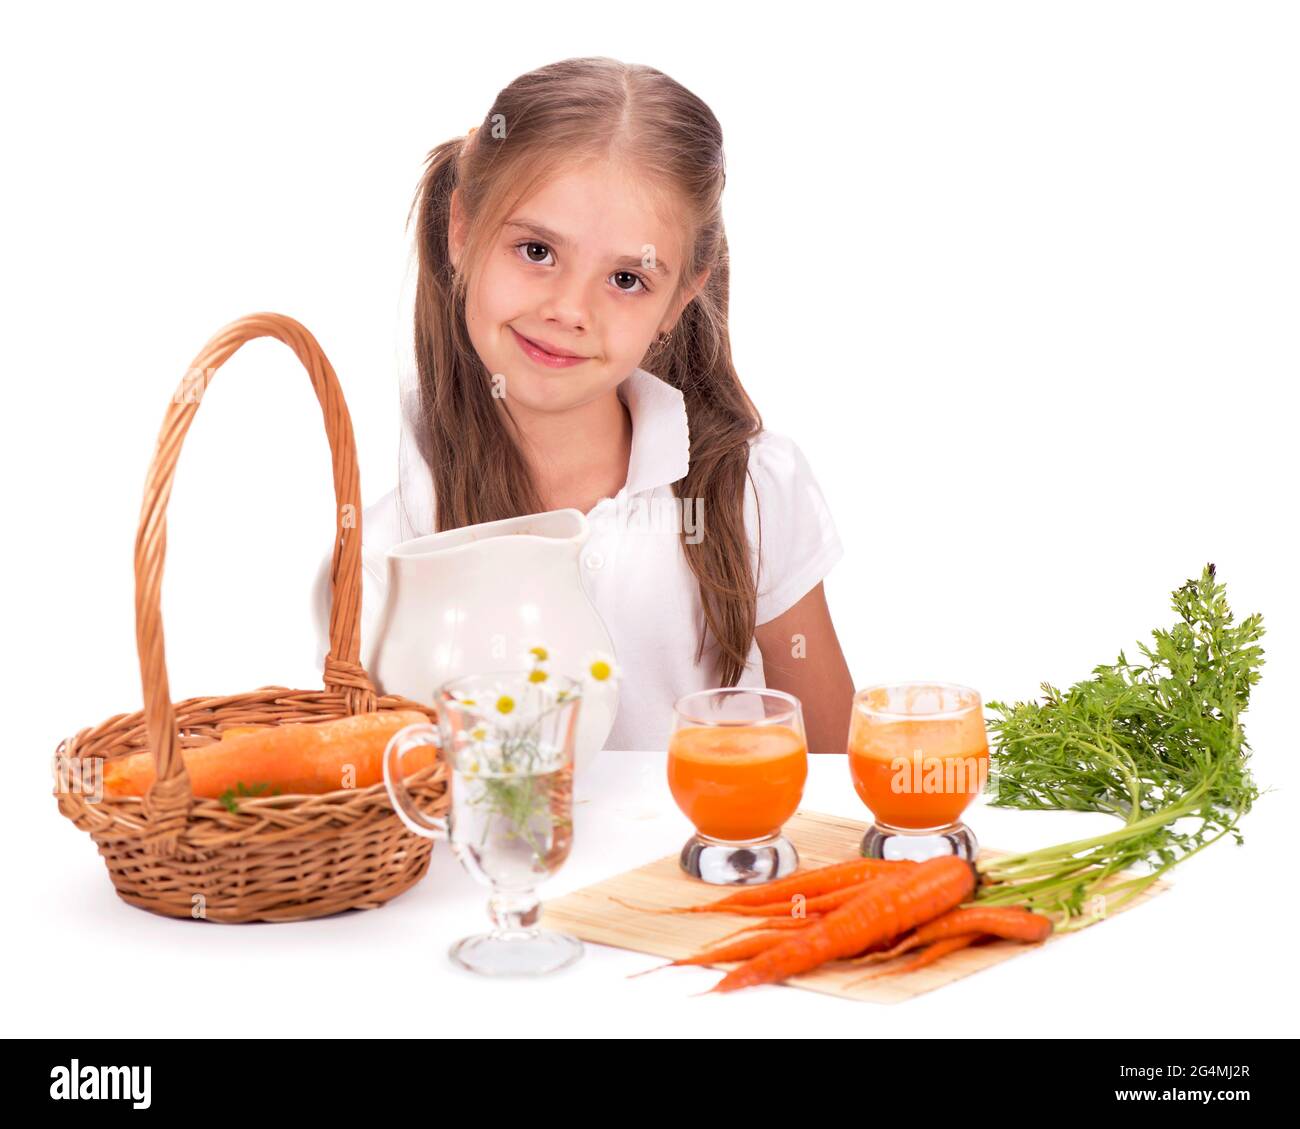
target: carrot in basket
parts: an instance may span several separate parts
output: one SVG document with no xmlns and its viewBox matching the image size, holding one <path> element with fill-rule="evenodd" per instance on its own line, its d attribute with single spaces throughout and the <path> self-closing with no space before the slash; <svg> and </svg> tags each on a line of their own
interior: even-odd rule
<svg viewBox="0 0 1300 1129">
<path fill-rule="evenodd" d="M 319 794 L 342 789 L 347 785 L 360 789 L 382 782 L 382 755 L 389 740 L 401 727 L 430 719 L 419 711 L 404 710 L 359 714 L 330 721 L 265 726 L 251 732 L 227 734 L 218 742 L 181 751 L 195 796 L 216 799 L 241 784 L 262 794 Z M 143 796 L 156 778 L 152 753 L 145 752 L 108 760 L 104 766 L 104 790 L 107 797 Z M 407 775 L 435 763 L 437 753 L 432 745 L 423 745 L 412 748 L 402 759 Z"/>
<path fill-rule="evenodd" d="M 913 954 L 896 966 L 877 969 L 851 982 L 849 986 L 885 976 L 914 971 L 931 964 L 948 954 L 969 946 L 989 935 L 972 932 L 945 937 L 931 943 Z"/>
<path fill-rule="evenodd" d="M 973 865 L 952 855 L 926 861 L 866 885 L 861 893 L 808 928 L 798 930 L 729 973 L 709 991 L 722 992 L 779 981 L 816 967 L 829 960 L 859 953 L 931 919 L 959 904 L 975 890 L 976 877 Z"/>
<path fill-rule="evenodd" d="M 975 907 L 954 909 L 920 926 L 891 948 L 859 956 L 845 963 L 853 964 L 872 963 L 889 960 L 913 949 L 947 937 L 973 932 L 1029 943 L 1041 942 L 1052 932 L 1053 922 L 1049 918 L 1020 907 Z"/>
<path fill-rule="evenodd" d="M 219 736 L 222 740 L 235 736 L 239 736 L 254 732 L 258 732 L 271 727 L 266 725 L 243 725 L 241 726 L 232 726 L 220 731 Z"/>
</svg>

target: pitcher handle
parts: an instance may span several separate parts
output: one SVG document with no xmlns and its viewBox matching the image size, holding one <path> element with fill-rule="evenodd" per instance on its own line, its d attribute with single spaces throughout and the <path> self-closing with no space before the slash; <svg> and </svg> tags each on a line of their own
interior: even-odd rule
<svg viewBox="0 0 1300 1129">
<path fill-rule="evenodd" d="M 408 750 L 418 745 L 433 745 L 442 755 L 442 744 L 435 726 L 425 723 L 413 723 L 396 732 L 386 746 L 382 760 L 385 785 L 397 815 L 408 829 L 425 838 L 436 840 L 448 839 L 448 824 L 445 818 L 427 816 L 415 805 L 406 786 L 400 766 L 401 759 Z"/>
</svg>

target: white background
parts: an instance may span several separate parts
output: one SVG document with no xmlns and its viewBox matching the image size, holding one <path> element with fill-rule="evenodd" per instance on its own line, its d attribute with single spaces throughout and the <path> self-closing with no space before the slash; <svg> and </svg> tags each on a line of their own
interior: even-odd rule
<svg viewBox="0 0 1300 1129">
<path fill-rule="evenodd" d="M 317 336 L 339 373 L 355 424 L 366 504 L 395 484 L 400 287 L 407 260 L 406 216 L 427 150 L 480 121 L 498 89 L 525 70 L 566 57 L 600 53 L 661 68 L 708 101 L 726 131 L 733 344 L 737 366 L 767 425 L 802 444 L 830 502 L 848 552 L 826 587 L 855 683 L 933 677 L 977 686 L 987 699 L 1033 697 L 1044 679 L 1064 686 L 1172 620 L 1169 593 L 1214 560 L 1238 615 L 1265 613 L 1267 663 L 1246 722 L 1263 797 L 1244 824 L 1245 847 L 1220 844 L 1175 873 L 1175 890 L 1141 910 L 1055 946 L 1048 976 L 1019 960 L 914 1004 L 882 1010 L 807 997 L 795 1034 L 1296 1034 L 1292 815 L 1296 801 L 1296 400 L 1300 242 L 1300 20 L 1293 5 L 1256 3 L 920 3 L 788 6 L 507 4 L 489 6 L 47 5 L 8 17 L 0 45 L 3 145 L 4 479 L 9 485 L 4 584 L 9 776 L 3 835 L 7 1034 L 488 1032 L 528 1008 L 479 1008 L 498 992 L 457 983 L 454 1014 L 436 1006 L 451 973 L 423 927 L 434 919 L 453 936 L 479 926 L 472 892 L 449 924 L 436 899 L 459 876 L 444 855 L 434 877 L 385 911 L 302 927 L 222 930 L 165 922 L 118 903 L 90 841 L 56 814 L 48 760 L 60 737 L 141 704 L 134 643 L 132 554 L 143 479 L 169 396 L 205 340 L 235 317 L 265 309 L 296 316 Z M 173 697 L 241 691 L 269 683 L 316 687 L 308 585 L 333 536 L 333 503 L 322 421 L 306 375 L 283 345 L 257 341 L 220 370 L 185 444 L 171 505 L 163 608 Z M 616 968 L 603 953 L 568 973 L 556 1029 L 671 1035 L 781 1029 L 775 988 L 743 1002 L 686 1000 L 701 984 L 664 981 L 607 1011 Z M 674 848 L 678 835 L 628 827 L 619 847 L 579 841 L 573 873 L 601 877 L 600 853 L 629 866 Z M 1061 826 L 1024 813 L 977 812 L 989 846 L 1055 842 Z M 176 1001 L 178 977 L 246 998 L 278 986 L 275 1005 L 230 1013 Z M 424 1016 L 404 1023 L 385 978 L 396 968 L 424 983 Z M 846 815 L 861 814 L 846 779 L 819 802 Z M 296 977 L 298 963 L 337 978 Z"/>
</svg>

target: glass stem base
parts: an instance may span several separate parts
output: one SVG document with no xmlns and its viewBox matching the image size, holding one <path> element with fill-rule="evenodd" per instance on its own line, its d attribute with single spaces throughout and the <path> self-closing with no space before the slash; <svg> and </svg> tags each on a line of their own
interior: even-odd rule
<svg viewBox="0 0 1300 1129">
<path fill-rule="evenodd" d="M 793 844 L 781 834 L 762 839 L 742 842 L 724 842 L 696 834 L 682 847 L 679 864 L 684 872 L 707 883 L 717 885 L 757 885 L 789 875 L 798 868 L 798 855 Z"/>
<path fill-rule="evenodd" d="M 523 977 L 544 975 L 568 967 L 583 954 L 583 946 L 579 940 L 569 935 L 539 929 L 528 934 L 503 936 L 492 933 L 470 936 L 459 941 L 448 951 L 452 961 L 468 971 L 487 976 Z"/>
<path fill-rule="evenodd" d="M 570 965 L 583 954 L 583 945 L 570 935 L 539 929 L 540 903 L 533 892 L 514 892 L 494 891 L 488 904 L 494 927 L 491 932 L 464 938 L 451 947 L 449 955 L 453 962 L 466 970 L 487 976 L 535 976 L 557 971 Z"/>
<path fill-rule="evenodd" d="M 860 852 L 863 857 L 877 859 L 923 861 L 932 858 L 952 855 L 973 862 L 977 859 L 979 848 L 977 840 L 968 826 L 960 822 L 944 827 L 918 830 L 892 827 L 878 822 L 868 829 L 861 842 Z"/>
</svg>

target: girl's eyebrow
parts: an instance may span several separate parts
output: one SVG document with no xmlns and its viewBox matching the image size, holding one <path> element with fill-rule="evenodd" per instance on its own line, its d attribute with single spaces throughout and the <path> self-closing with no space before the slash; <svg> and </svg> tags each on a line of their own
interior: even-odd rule
<svg viewBox="0 0 1300 1129">
<path fill-rule="evenodd" d="M 507 221 L 506 226 L 520 229 L 531 233 L 543 241 L 561 248 L 569 246 L 569 241 L 559 234 L 529 219 L 520 218 Z M 665 262 L 656 255 L 646 264 L 646 256 L 629 255 L 614 260 L 618 267 L 633 267 L 650 270 L 666 278 L 671 275 L 671 270 Z"/>
</svg>

